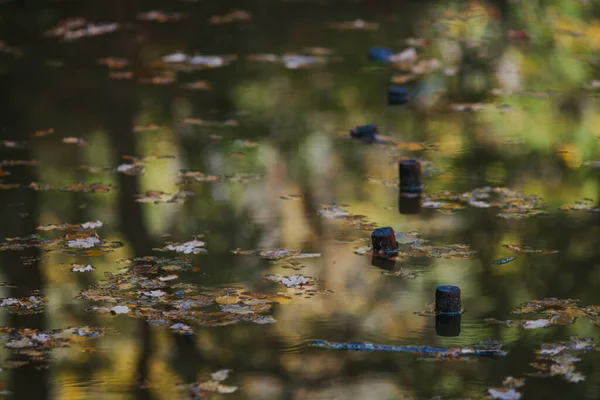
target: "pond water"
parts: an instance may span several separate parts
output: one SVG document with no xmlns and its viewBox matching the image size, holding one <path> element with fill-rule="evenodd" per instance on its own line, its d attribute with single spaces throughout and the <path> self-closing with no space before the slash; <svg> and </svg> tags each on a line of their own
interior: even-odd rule
<svg viewBox="0 0 600 400">
<path fill-rule="evenodd" d="M 597 1 L 498 2 L 308 1 L 121 1 L 36 2 L 0 1 L 0 202 L 1 208 L 0 394 L 12 399 L 161 399 L 184 398 L 275 399 L 519 399 L 597 399 L 600 395 L 600 358 L 595 346 L 600 338 L 600 128 L 599 95 L 600 6 Z M 398 161 L 409 156 L 422 161 L 424 192 L 416 205 L 399 204 Z M 450 356 L 384 351 L 351 351 L 311 346 L 318 340 L 336 343 L 362 342 L 380 345 L 452 348 Z M 437 285 L 459 285 L 465 313 L 448 323 L 434 316 L 431 309 Z M 400 243 L 400 255 L 392 260 L 373 258 L 369 247 L 373 228 L 392 226 Z M 372 144 L 349 139 L 351 128 L 376 123 L 382 140 Z M 506 354 L 498 357 L 459 356 L 455 349 L 501 345 Z M 408 89 L 408 103 L 388 107 L 386 95 L 391 84 Z M 374 62 L 366 56 L 372 47 L 387 47 L 395 54 L 392 62 Z"/>
</svg>

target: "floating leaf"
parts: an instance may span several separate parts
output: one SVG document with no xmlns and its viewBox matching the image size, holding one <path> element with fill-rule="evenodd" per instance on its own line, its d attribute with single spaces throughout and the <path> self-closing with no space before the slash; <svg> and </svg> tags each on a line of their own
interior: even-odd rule
<svg viewBox="0 0 600 400">
<path fill-rule="evenodd" d="M 415 279 L 418 275 L 414 273 L 405 268 L 401 268 L 394 271 L 384 271 L 380 273 L 388 276 L 392 276 L 401 277 L 405 279 Z"/>
<path fill-rule="evenodd" d="M 274 274 L 269 274 L 264 276 L 268 281 L 278 282 L 289 288 L 295 288 L 314 285 L 317 279 L 299 274 L 297 274 L 290 276 L 285 276 Z"/>
<path fill-rule="evenodd" d="M 299 250 L 277 249 L 255 250 L 244 250 L 237 248 L 239 249 L 232 250 L 232 253 L 240 255 L 246 255 L 257 256 L 265 258 L 269 260 L 276 261 L 288 261 L 294 259 L 311 258 L 320 257 L 320 253 L 303 253 Z"/>
<path fill-rule="evenodd" d="M 106 65 L 109 69 L 120 69 L 124 68 L 129 65 L 129 60 L 124 58 L 109 57 L 105 57 L 98 60 L 98 64 L 102 65 Z"/>
<path fill-rule="evenodd" d="M 87 144 L 84 139 L 75 137 L 64 137 L 63 139 L 62 137 L 62 142 L 66 144 L 75 144 L 80 145 L 82 146 Z"/>
<path fill-rule="evenodd" d="M 518 314 L 539 313 L 545 311 L 549 309 L 558 307 L 563 308 L 572 308 L 576 307 L 579 300 L 573 299 L 567 299 L 547 298 L 549 299 L 536 300 L 523 304 L 513 311 L 511 312 L 514 314 Z"/>
<path fill-rule="evenodd" d="M 159 251 L 173 251 L 186 254 L 203 254 L 207 253 L 206 249 L 201 248 L 205 243 L 201 241 L 197 240 L 193 240 L 183 243 L 167 243 L 167 245 L 162 248 L 156 249 L 154 250 Z"/>
<path fill-rule="evenodd" d="M 503 246 L 509 249 L 519 253 L 534 253 L 547 254 L 551 254 L 558 253 L 558 250 L 542 250 L 534 249 L 530 247 L 526 246 L 520 246 L 508 244 L 503 245 Z"/>
<path fill-rule="evenodd" d="M 244 10 L 236 9 L 224 15 L 218 15 L 214 16 L 209 19 L 209 23 L 215 25 L 219 25 L 233 22 L 248 21 L 252 20 L 253 17 L 252 14 Z"/>
<path fill-rule="evenodd" d="M 143 21 L 149 21 L 161 23 L 172 22 L 176 22 L 182 20 L 184 16 L 182 13 L 174 12 L 167 12 L 159 10 L 151 10 L 153 11 L 142 12 L 137 14 L 137 19 Z"/>
<path fill-rule="evenodd" d="M 179 385 L 180 388 L 205 398 L 208 394 L 213 393 L 228 394 L 236 392 L 239 388 L 232 386 L 227 386 L 220 383 L 227 379 L 232 370 L 221 370 L 211 374 L 211 380 L 195 383 L 193 384 Z"/>
<path fill-rule="evenodd" d="M 61 191 L 79 192 L 90 193 L 105 193 L 109 192 L 112 185 L 106 185 L 102 183 L 95 183 L 88 186 L 82 183 L 78 183 L 67 187 L 60 188 Z M 34 182 L 33 182 L 28 186 L 32 189 L 37 191 L 56 190 L 57 188 L 56 186 L 48 185 L 44 185 Z"/>
<path fill-rule="evenodd" d="M 572 338 L 568 341 L 547 344 L 543 344 L 540 349 L 536 351 L 536 357 L 535 362 L 531 364 L 535 369 L 540 370 L 534 376 L 561 376 L 569 382 L 576 383 L 584 380 L 585 378 L 582 374 L 575 371 L 575 363 L 581 361 L 580 356 L 597 347 L 587 338 L 582 339 L 576 338 Z"/>
<path fill-rule="evenodd" d="M 183 203 L 187 197 L 194 195 L 190 192 L 181 190 L 174 194 L 166 193 L 162 191 L 148 191 L 141 195 L 136 195 L 136 202 L 148 203 L 152 203 L 156 204 L 161 203 Z"/>
<path fill-rule="evenodd" d="M 61 38 L 68 41 L 80 39 L 86 37 L 102 35 L 114 32 L 119 28 L 119 24 L 115 23 L 102 23 L 98 24 L 94 23 L 90 23 L 85 19 L 81 17 L 77 17 L 60 21 L 59 23 L 45 33 L 45 36 L 52 37 Z"/>
<path fill-rule="evenodd" d="M 254 305 L 270 304 L 272 303 L 285 304 L 291 302 L 291 297 L 281 294 L 273 295 L 261 294 L 248 292 L 244 292 L 239 294 L 235 293 L 228 294 L 224 296 L 217 297 L 215 300 L 218 304 L 241 304 L 253 306 Z"/>
<path fill-rule="evenodd" d="M 584 200 L 578 201 L 573 204 L 567 204 L 558 208 L 562 211 L 581 211 L 596 212 L 600 212 L 600 207 L 596 207 L 592 204 L 594 199 L 585 198 Z"/>
<path fill-rule="evenodd" d="M 31 295 L 31 296 L 20 298 L 6 298 L 0 299 L 0 307 L 4 307 L 8 309 L 11 313 L 24 315 L 33 314 L 37 314 L 42 312 L 44 304 L 46 301 L 44 297 L 40 296 Z"/>
<path fill-rule="evenodd" d="M 50 129 L 40 130 L 36 131 L 31 133 L 32 136 L 37 137 L 41 137 L 49 135 L 54 133 L 56 131 L 52 128 L 48 128 Z"/>
<path fill-rule="evenodd" d="M 329 26 L 334 29 L 342 31 L 351 30 L 376 30 L 380 27 L 378 23 L 373 23 L 367 22 L 361 19 L 357 19 L 352 21 L 337 23 L 330 23 Z"/>
<path fill-rule="evenodd" d="M 545 328 L 549 326 L 550 326 L 551 322 L 549 319 L 536 319 L 538 320 L 525 321 L 522 326 L 526 329 L 532 329 Z"/>
<path fill-rule="evenodd" d="M 488 393 L 493 399 L 506 400 L 519 400 L 522 396 L 522 394 L 511 388 L 488 388 Z"/>
<path fill-rule="evenodd" d="M 102 243 L 100 239 L 98 237 L 94 236 L 90 236 L 82 238 L 78 238 L 71 240 L 67 241 L 67 246 L 71 248 L 82 248 L 86 249 L 94 247 Z"/>
<path fill-rule="evenodd" d="M 88 222 L 81 224 L 81 227 L 84 229 L 95 229 L 99 228 L 103 226 L 103 224 L 100 220 L 93 222 Z"/>
<path fill-rule="evenodd" d="M 92 271 L 95 269 L 90 265 L 85 266 L 81 265 L 81 266 L 78 265 L 73 267 L 70 270 L 73 272 L 87 272 Z"/>
<path fill-rule="evenodd" d="M 110 309 L 111 313 L 116 314 L 114 315 L 121 314 L 125 314 L 129 313 L 129 308 L 126 306 L 116 306 Z"/>
<path fill-rule="evenodd" d="M 189 326 L 181 323 L 177 323 L 172 325 L 169 328 L 181 334 L 192 334 L 193 332 L 192 328 Z"/>
<path fill-rule="evenodd" d="M 192 90 L 210 90 L 213 88 L 212 87 L 208 81 L 204 80 L 198 80 L 193 82 L 182 85 L 185 88 Z"/>
</svg>

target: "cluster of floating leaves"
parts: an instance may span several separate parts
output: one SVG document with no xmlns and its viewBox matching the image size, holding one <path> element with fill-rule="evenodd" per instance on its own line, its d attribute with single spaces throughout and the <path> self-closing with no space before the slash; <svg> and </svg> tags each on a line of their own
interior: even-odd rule
<svg viewBox="0 0 600 400">
<path fill-rule="evenodd" d="M 218 55 L 186 55 L 188 54 L 178 52 L 163 56 L 160 62 L 155 65 L 165 68 L 174 69 L 182 71 L 192 71 L 200 69 L 215 68 L 226 66 L 237 59 L 237 56 L 233 55 L 220 56 Z"/>
<path fill-rule="evenodd" d="M 227 181 L 240 183 L 244 183 L 261 179 L 263 178 L 264 174 L 252 173 L 237 173 L 225 175 L 213 175 L 200 172 L 188 171 L 181 171 L 178 175 L 180 179 L 179 184 L 192 183 L 211 183 Z"/>
<path fill-rule="evenodd" d="M 122 242 L 118 241 L 105 241 L 101 239 L 97 233 L 84 232 L 78 233 L 67 233 L 60 239 L 59 244 L 60 247 L 64 253 L 75 256 L 100 256 L 113 251 L 124 246 Z"/>
<path fill-rule="evenodd" d="M 60 238 L 49 239 L 43 238 L 38 235 L 32 235 L 25 237 L 6 238 L 4 242 L 0 243 L 0 251 L 21 251 L 27 248 L 40 248 L 43 252 L 47 252 L 55 250 L 60 250 L 67 254 L 74 255 L 97 256 L 114 250 L 123 246 L 121 242 L 116 241 L 104 242 L 94 231 L 104 225 L 101 221 L 91 221 L 80 224 L 72 224 L 66 223 L 58 225 L 54 224 L 50 225 L 39 226 L 35 229 L 42 231 L 71 231 Z M 40 259 L 35 256 L 30 262 L 29 258 L 24 259 L 24 263 L 30 263 Z"/>
<path fill-rule="evenodd" d="M 320 253 L 303 253 L 299 250 L 277 249 L 255 250 L 245 250 L 237 248 L 231 252 L 238 255 L 258 256 L 269 260 L 273 263 L 275 263 L 285 269 L 292 269 L 298 271 L 306 267 L 297 259 L 315 258 L 320 257 Z"/>
<path fill-rule="evenodd" d="M 528 375 L 542 377 L 555 376 L 559 376 L 572 383 L 576 383 L 585 380 L 584 374 L 575 371 L 575 363 L 581 361 L 580 356 L 592 350 L 597 346 L 588 338 L 577 338 L 573 337 L 568 341 L 563 341 L 555 343 L 550 343 L 542 344 L 541 348 L 535 352 L 536 356 L 534 362 L 531 364 L 538 372 Z"/>
<path fill-rule="evenodd" d="M 265 276 L 267 280 L 280 283 L 289 288 L 302 288 L 306 286 L 313 286 L 317 279 L 310 277 L 299 274 L 297 274 L 290 276 L 285 276 L 274 274 L 269 274 Z"/>
<path fill-rule="evenodd" d="M 186 117 L 181 120 L 182 124 L 198 126 L 202 126 L 219 127 L 219 126 L 226 127 L 234 127 L 240 125 L 238 121 L 234 119 L 230 119 L 223 121 L 213 121 L 205 120 L 198 118 Z"/>
<path fill-rule="evenodd" d="M 416 279 L 417 275 L 408 269 L 404 267 L 399 268 L 392 271 L 382 271 L 381 273 L 382 275 L 400 277 L 404 279 Z"/>
<path fill-rule="evenodd" d="M 536 249 L 529 246 L 522 246 L 510 244 L 506 244 L 502 246 L 505 247 L 509 249 L 518 253 L 527 253 L 548 254 L 553 254 L 558 253 L 558 250 L 542 249 Z"/>
<path fill-rule="evenodd" d="M 137 19 L 143 21 L 149 21 L 162 23 L 169 22 L 176 22 L 181 20 L 184 18 L 184 14 L 177 12 L 167 12 L 159 10 L 153 10 L 145 12 L 139 13 L 138 12 Z"/>
<path fill-rule="evenodd" d="M 119 165 L 115 168 L 111 167 L 96 167 L 83 164 L 80 168 L 93 173 L 117 172 L 132 176 L 138 176 L 144 174 L 144 167 L 150 162 L 148 161 L 164 159 L 172 159 L 176 157 L 168 155 L 164 155 L 162 156 L 150 156 L 141 158 L 137 158 L 132 156 L 123 156 L 123 159 L 127 160 L 127 162 Z"/>
<path fill-rule="evenodd" d="M 39 166 L 41 161 L 37 160 L 3 160 L 0 165 L 4 167 L 5 166 L 11 166 L 9 167 L 16 166 Z"/>
<path fill-rule="evenodd" d="M 521 398 L 522 394 L 515 389 L 522 387 L 525 383 L 525 378 L 514 378 L 509 375 L 502 383 L 502 387 L 492 388 L 487 390 L 489 397 L 493 399 L 506 400 L 518 400 Z"/>
<path fill-rule="evenodd" d="M 534 195 L 526 196 L 512 189 L 501 187 L 485 187 L 475 189 L 471 191 L 460 194 L 445 192 L 427 195 L 424 199 L 422 206 L 426 208 L 432 208 L 445 213 L 451 213 L 457 210 L 464 209 L 467 205 L 477 208 L 497 208 L 501 210 L 496 216 L 506 219 L 521 219 L 543 214 L 546 214 L 545 207 L 541 198 Z"/>
<path fill-rule="evenodd" d="M 43 191 L 56 190 L 73 192 L 94 193 L 105 193 L 109 192 L 113 185 L 101 183 L 95 183 L 88 185 L 81 182 L 70 186 L 60 188 L 56 186 L 50 185 L 41 184 L 36 182 L 29 183 L 29 188 L 38 191 Z"/>
<path fill-rule="evenodd" d="M 271 261 L 279 263 L 283 262 L 282 267 L 297 270 L 304 268 L 300 263 L 293 260 L 300 259 L 320 257 L 320 253 L 303 253 L 299 250 L 278 249 L 258 250 L 248 250 L 236 249 L 231 252 L 240 255 L 246 255 L 262 257 Z M 295 274 L 290 276 L 275 274 L 268 274 L 264 276 L 266 280 L 279 283 L 283 285 L 289 290 L 294 290 L 297 296 L 305 295 L 309 297 L 322 293 L 331 293 L 331 290 L 319 291 L 310 289 L 306 290 L 307 287 L 315 286 L 316 278 L 299 274 Z"/>
<path fill-rule="evenodd" d="M 92 311 L 111 315 L 125 314 L 132 317 L 145 319 L 152 323 L 167 326 L 174 331 L 183 334 L 191 334 L 193 330 L 192 326 L 222 326 L 245 322 L 261 324 L 274 323 L 274 318 L 269 315 L 262 315 L 270 310 L 273 303 L 285 303 L 291 300 L 289 296 L 281 294 L 272 295 L 246 292 L 236 288 L 207 288 L 188 283 L 177 283 L 179 276 L 172 273 L 181 270 L 190 270 L 189 264 L 180 260 L 173 260 L 148 257 L 134 260 L 135 264 L 117 274 L 105 273 L 106 280 L 97 282 L 89 288 L 82 291 L 78 298 L 93 302 Z"/>
<path fill-rule="evenodd" d="M 187 269 L 195 270 L 194 268 L 188 259 L 184 257 L 176 258 L 168 258 L 152 256 L 147 256 L 143 257 L 137 257 L 133 259 L 120 259 L 116 261 L 119 263 L 135 263 L 130 269 L 130 272 L 142 273 L 146 272 L 153 273 L 158 273 L 159 269 L 165 271 L 177 271 Z"/>
<path fill-rule="evenodd" d="M 223 15 L 217 15 L 213 16 L 209 19 L 209 23 L 215 25 L 220 25 L 234 22 L 249 21 L 253 19 L 253 15 L 247 11 L 239 9 L 235 9 Z"/>
<path fill-rule="evenodd" d="M 355 229 L 367 231 L 371 231 L 377 227 L 377 224 L 368 221 L 367 217 L 363 215 L 355 215 L 350 213 L 345 205 L 337 205 L 333 204 L 331 205 L 321 205 L 318 212 L 321 217 L 332 219 L 342 219 L 350 226 Z"/>
<path fill-rule="evenodd" d="M 104 23 L 96 24 L 88 22 L 85 18 L 78 17 L 76 18 L 72 18 L 61 21 L 56 25 L 44 34 L 49 37 L 60 38 L 64 40 L 70 41 L 87 37 L 101 35 L 114 32 L 119 28 L 119 24 L 115 23 Z"/>
<path fill-rule="evenodd" d="M 572 337 L 567 341 L 562 341 L 554 343 L 548 343 L 542 344 L 541 348 L 535 351 L 535 356 L 534 360 L 530 365 L 538 371 L 531 373 L 526 373 L 525 376 L 536 377 L 561 377 L 571 383 L 577 383 L 585 380 L 585 376 L 581 373 L 576 371 L 575 363 L 581 361 L 580 356 L 594 349 L 596 345 L 592 343 L 591 338 L 582 338 Z M 520 378 L 506 377 L 501 387 L 487 389 L 488 398 L 502 400 L 519 400 L 523 395 L 515 389 L 517 389 L 525 385 L 525 378 Z"/>
<path fill-rule="evenodd" d="M 103 222 L 98 220 L 99 221 L 93 221 L 87 222 L 80 224 L 73 224 L 65 223 L 58 225 L 55 224 L 39 226 L 35 229 L 43 231 L 52 231 L 56 230 L 60 231 L 81 229 L 88 230 L 97 229 L 103 226 Z"/>
<path fill-rule="evenodd" d="M 356 30 L 376 30 L 380 27 L 378 23 L 373 23 L 367 22 L 361 19 L 357 19 L 353 21 L 348 21 L 337 23 L 330 23 L 329 26 L 334 29 L 341 31 Z"/>
<path fill-rule="evenodd" d="M 44 297 L 39 295 L 32 294 L 31 296 L 20 298 L 12 298 L 12 297 L 0 299 L 0 307 L 5 308 L 10 312 L 16 314 L 24 315 L 37 314 L 43 312 L 43 307 L 46 301 Z"/>
<path fill-rule="evenodd" d="M 221 383 L 228 378 L 231 370 L 221 370 L 211 374 L 211 379 L 191 384 L 179 385 L 179 388 L 191 393 L 197 398 L 207 398 L 214 394 L 228 394 L 236 392 L 239 388 L 234 386 L 228 386 Z"/>
<path fill-rule="evenodd" d="M 239 249 L 232 250 L 232 253 L 239 255 L 243 255 L 256 256 L 268 259 L 269 260 L 276 261 L 296 259 L 309 258 L 320 257 L 320 253 L 303 253 L 299 250 L 293 249 L 295 250 L 283 249 L 245 250 L 237 248 Z"/>
<path fill-rule="evenodd" d="M 303 296 L 306 298 L 310 298 L 316 295 L 333 293 L 333 290 L 329 289 L 320 291 L 312 288 L 316 283 L 317 279 L 316 278 L 299 274 L 288 276 L 276 274 L 265 274 L 265 279 L 269 281 L 279 283 L 285 286 L 290 294 L 293 294 L 297 296 Z"/>
<path fill-rule="evenodd" d="M 94 267 L 90 265 L 74 264 L 72 264 L 72 266 L 70 269 L 71 272 L 89 272 L 94 270 Z"/>
<path fill-rule="evenodd" d="M 60 140 L 65 144 L 75 144 L 81 146 L 87 146 L 87 142 L 82 138 L 72 137 L 64 137 Z"/>
<path fill-rule="evenodd" d="M 417 51 L 416 47 L 423 47 L 428 45 L 428 41 L 424 39 L 411 39 L 409 44 L 411 46 L 396 54 L 390 54 L 385 60 L 394 68 L 402 71 L 406 74 L 400 78 L 396 76 L 391 80 L 395 83 L 403 84 L 419 76 L 435 72 L 440 71 L 449 76 L 455 75 L 458 69 L 453 65 L 445 66 L 438 58 L 431 58 L 427 59 L 422 57 Z"/>
<path fill-rule="evenodd" d="M 37 363 L 50 360 L 50 351 L 54 349 L 68 347 L 74 344 L 81 344 L 90 339 L 94 339 L 104 335 L 106 333 L 119 333 L 110 329 L 87 326 L 78 326 L 64 329 L 58 329 L 46 331 L 41 331 L 36 329 L 20 328 L 0 327 L 0 332 L 6 336 L 4 347 L 19 355 L 20 359 L 3 363 L 2 368 L 16 368 L 33 362 Z"/>
<path fill-rule="evenodd" d="M 596 305 L 582 306 L 579 305 L 579 300 L 573 299 L 567 299 L 547 298 L 549 299 L 537 300 L 522 304 L 511 313 L 517 315 L 542 314 L 543 318 L 523 321 L 509 320 L 485 319 L 486 322 L 492 324 L 500 324 L 509 327 L 521 327 L 525 329 L 532 329 L 545 328 L 554 325 L 569 325 L 574 323 L 577 318 L 589 318 L 595 325 L 600 326 L 600 306 Z"/>
<path fill-rule="evenodd" d="M 309 68 L 328 63 L 331 59 L 326 52 L 321 52 L 326 54 L 310 55 L 291 53 L 287 53 L 282 56 L 278 56 L 273 54 L 253 54 L 248 56 L 248 60 L 260 62 L 281 63 L 286 69 L 298 69 Z"/>
<path fill-rule="evenodd" d="M 593 204 L 593 199 L 585 198 L 579 201 L 578 201 L 573 204 L 566 204 L 561 206 L 560 209 L 562 211 L 581 211 L 596 212 L 594 213 L 600 212 L 600 207 L 595 207 Z"/>
<path fill-rule="evenodd" d="M 174 251 L 179 253 L 188 254 L 205 254 L 208 252 L 202 247 L 206 244 L 204 242 L 194 239 L 194 240 L 182 243 L 177 243 L 173 242 L 167 243 L 164 247 L 155 249 L 153 250 L 157 251 Z"/>
<path fill-rule="evenodd" d="M 22 251 L 28 248 L 32 248 L 39 247 L 53 243 L 53 239 L 44 239 L 37 235 L 30 235 L 26 237 L 21 237 L 5 238 L 5 242 L 0 243 L 0 251 L 5 251 L 9 250 L 16 251 Z"/>
<path fill-rule="evenodd" d="M 146 191 L 145 193 L 136 195 L 135 200 L 136 202 L 147 203 L 152 203 L 156 204 L 161 203 L 183 203 L 189 197 L 193 195 L 193 193 L 181 190 L 173 194 L 161 191 Z"/>
</svg>

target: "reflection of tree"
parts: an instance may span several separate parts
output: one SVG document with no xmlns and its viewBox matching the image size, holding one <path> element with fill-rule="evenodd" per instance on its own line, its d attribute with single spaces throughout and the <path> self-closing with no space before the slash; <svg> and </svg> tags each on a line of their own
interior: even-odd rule
<svg viewBox="0 0 600 400">
<path fill-rule="evenodd" d="M 137 102 L 136 87 L 134 83 L 117 84 L 107 81 L 102 110 L 106 120 L 108 134 L 110 138 L 113 151 L 113 163 L 118 166 L 123 160 L 123 156 L 137 156 L 136 141 L 133 132 L 133 122 L 136 112 Z M 133 257 L 142 257 L 150 254 L 152 244 L 143 218 L 141 204 L 134 201 L 136 194 L 140 193 L 140 186 L 138 177 L 119 173 L 117 182 L 119 189 L 117 203 L 117 213 L 120 223 L 120 228 L 127 240 L 127 244 L 132 247 Z M 140 351 L 137 365 L 138 375 L 138 386 L 137 393 L 139 399 L 150 399 L 150 391 L 141 387 L 149 380 L 149 365 L 152 352 L 152 338 L 149 324 L 143 320 L 138 322 Z"/>
<path fill-rule="evenodd" d="M 0 228 L 0 238 L 19 237 L 24 238 L 34 233 L 39 221 L 40 206 L 38 193 L 27 188 L 26 184 L 36 180 L 31 167 L 11 168 L 11 175 L 4 178 L 4 182 L 25 184 L 26 185 L 17 189 L 0 191 L 0 206 L 4 211 Z M 40 271 L 41 249 L 37 246 L 20 251 L 3 251 L 0 258 L 4 275 L 9 286 L 8 296 L 18 298 L 28 296 L 35 290 L 42 290 L 44 285 Z M 10 371 L 10 382 L 8 388 L 16 399 L 48 399 L 48 370 L 42 365 L 30 363 Z M 0 103 L 0 119 L 4 124 L 5 139 L 21 141 L 27 139 L 27 135 L 31 129 L 28 113 L 8 96 L 2 96 Z M 0 75 L 0 92 L 5 93 L 13 93 L 17 90 L 21 91 L 25 87 L 32 91 L 33 85 L 24 85 L 30 77 L 19 72 L 19 68 L 9 70 L 9 74 Z M 44 314 L 22 315 L 10 313 L 8 327 L 19 328 L 27 328 L 43 330 L 46 328 L 46 319 Z M 21 150 L 0 150 L 1 159 L 32 160 L 30 148 Z M 14 361 L 30 361 L 29 356 L 15 356 Z M 24 263 L 26 257 L 29 261 Z"/>
</svg>

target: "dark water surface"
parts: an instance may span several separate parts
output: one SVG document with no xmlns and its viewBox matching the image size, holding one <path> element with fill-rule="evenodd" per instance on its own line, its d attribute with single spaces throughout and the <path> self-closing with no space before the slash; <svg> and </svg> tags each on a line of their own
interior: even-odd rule
<svg viewBox="0 0 600 400">
<path fill-rule="evenodd" d="M 194 396 L 184 384 L 204 382 L 195 396 L 237 399 L 378 399 L 482 398 L 508 376 L 525 378 L 525 385 L 517 390 L 527 399 L 599 399 L 598 351 L 573 354 L 582 361 L 555 363 L 569 372 L 550 370 L 551 377 L 530 376 L 539 346 L 578 337 L 600 339 L 596 313 L 557 307 L 542 314 L 511 315 L 521 303 L 552 297 L 581 300 L 580 306 L 600 305 L 600 139 L 599 87 L 600 5 L 595 1 L 498 2 L 300 1 L 73 1 L 33 2 L 8 0 L 0 3 L 0 178 L 2 286 L 0 384 L 7 397 L 21 399 L 170 399 Z M 499 358 L 437 359 L 416 354 L 355 352 L 308 347 L 307 340 L 395 345 L 468 346 L 487 340 L 499 341 L 508 355 Z M 433 301 L 437 284 L 460 285 L 464 310 L 459 336 L 444 336 L 434 317 L 417 315 Z M 398 159 L 417 156 L 423 162 L 425 190 L 420 214 L 398 213 Z M 390 226 L 400 233 L 402 256 L 384 269 L 372 265 L 370 254 L 355 254 L 355 248 L 369 246 L 371 225 Z M 363 144 L 348 139 L 349 128 L 372 122 L 396 144 Z M 514 193 L 497 205 L 494 198 L 430 198 L 445 191 L 461 194 L 489 186 L 510 188 Z M 281 248 L 321 254 L 317 257 L 275 261 L 231 251 Z M 413 46 L 418 56 L 393 65 L 370 62 L 366 52 L 375 45 L 400 53 Z M 387 107 L 386 91 L 393 79 L 409 89 L 411 101 L 403 107 Z M 289 289 L 267 274 L 314 277 L 313 286 Z M 62 19 L 86 18 L 61 37 L 47 35 Z M 163 247 L 196 239 L 206 244 L 187 249 L 208 254 L 181 254 Z M 162 57 L 178 53 L 224 57 L 175 63 Z M 168 11 L 169 21 L 140 21 L 138 14 L 154 10 Z M 549 319 L 562 317 L 547 328 L 524 329 L 525 320 Z M 209 381 L 211 372 L 232 369 L 221 389 Z M 62 340 L 52 330 L 96 326 Z M 88 23 L 107 24 L 86 31 L 113 30 L 101 35 L 79 37 Z M 355 216 L 323 214 L 323 206 L 334 204 Z M 191 183 L 182 170 L 218 176 Z M 298 69 L 299 59 L 279 57 L 292 53 L 317 57 Z M 443 253 L 444 246 L 459 244 L 464 257 Z M 506 244 L 556 252 L 514 252 Z M 241 292 L 282 295 L 275 298 L 239 297 Z M 171 202 L 140 202 L 144 193 Z M 86 229 L 79 224 L 100 220 L 104 226 Z M 485 320 L 515 320 L 511 328 Z M 37 229 L 50 224 L 74 224 L 51 230 Z M 218 394 L 233 385 L 240 388 L 232 394 Z M 116 307 L 127 307 L 127 313 L 113 316 Z M 513 263 L 495 264 L 506 257 L 517 257 Z M 202 61 L 212 64 L 204 69 L 192 64 Z M 71 272 L 91 264 L 93 271 Z M 540 196 L 538 204 L 521 196 Z"/>
</svg>

